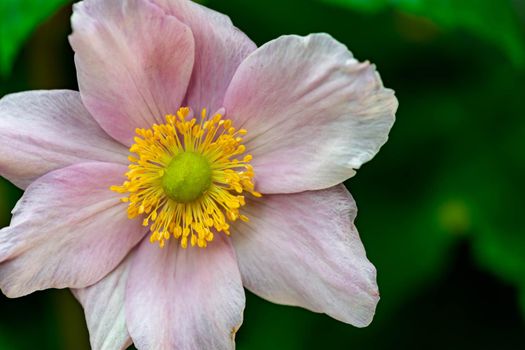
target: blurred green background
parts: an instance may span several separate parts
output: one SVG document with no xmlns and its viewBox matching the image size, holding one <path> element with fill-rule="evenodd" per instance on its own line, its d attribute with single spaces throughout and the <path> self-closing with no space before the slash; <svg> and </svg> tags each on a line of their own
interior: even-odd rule
<svg viewBox="0 0 525 350">
<path fill-rule="evenodd" d="M 508 0 L 206 0 L 204 4 L 226 14 L 259 45 L 283 34 L 307 34 L 311 32 L 327 32 L 346 44 L 358 59 L 371 61 L 376 64 L 386 86 L 395 90 L 400 103 L 396 121 L 388 142 L 374 160 L 365 166 L 347 184 L 359 206 L 357 224 L 369 256 L 377 268 L 381 297 L 374 322 L 368 328 L 359 329 L 301 309 L 270 304 L 249 293 L 244 324 L 237 336 L 238 349 L 525 349 L 525 233 L 523 219 L 525 186 L 525 2 Z M 32 89 L 77 88 L 72 52 L 67 42 L 71 3 L 63 0 L 0 0 L 0 96 L 12 92 Z M 89 349 L 88 337 L 81 308 L 67 290 L 49 290 L 18 299 L 0 298 L 0 349 Z M 22 192 L 0 178 L 0 226 L 8 226 L 11 210 Z"/>
</svg>

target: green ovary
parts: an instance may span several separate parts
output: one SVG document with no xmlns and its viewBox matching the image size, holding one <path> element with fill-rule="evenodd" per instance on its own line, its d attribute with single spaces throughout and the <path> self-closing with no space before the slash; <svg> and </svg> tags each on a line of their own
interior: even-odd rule
<svg viewBox="0 0 525 350">
<path fill-rule="evenodd" d="M 211 183 L 212 171 L 208 160 L 200 154 L 193 152 L 182 152 L 173 158 L 168 166 L 162 179 L 162 186 L 167 196 L 173 200 L 180 203 L 186 203 L 191 202 L 199 198 L 209 188 Z"/>
</svg>

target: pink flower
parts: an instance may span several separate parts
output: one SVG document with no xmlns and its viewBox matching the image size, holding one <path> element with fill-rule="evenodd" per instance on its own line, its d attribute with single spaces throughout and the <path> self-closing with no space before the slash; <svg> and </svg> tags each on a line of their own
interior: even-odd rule
<svg viewBox="0 0 525 350">
<path fill-rule="evenodd" d="M 72 44 L 74 50 L 80 91 L 34 91 L 9 95 L 0 100 L 0 174 L 26 191 L 14 210 L 11 225 L 0 231 L 0 287 L 8 297 L 18 297 L 47 288 L 71 288 L 84 307 L 93 349 L 123 349 L 133 342 L 138 349 L 231 349 L 242 318 L 245 301 L 243 286 L 271 302 L 300 306 L 360 327 L 370 324 L 378 299 L 375 268 L 367 259 L 353 221 L 357 213 L 353 199 L 341 183 L 378 152 L 392 126 L 397 103 L 392 90 L 385 89 L 373 65 L 356 61 L 346 47 L 327 35 L 283 36 L 258 48 L 225 17 L 197 4 L 181 0 L 86 0 L 74 6 Z"/>
</svg>

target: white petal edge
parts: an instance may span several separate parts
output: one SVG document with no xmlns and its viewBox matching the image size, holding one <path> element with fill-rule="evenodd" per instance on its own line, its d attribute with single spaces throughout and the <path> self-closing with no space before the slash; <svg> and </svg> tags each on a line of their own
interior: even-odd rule
<svg viewBox="0 0 525 350">
<path fill-rule="evenodd" d="M 31 184 L 13 210 L 11 225 L 0 230 L 0 288 L 7 297 L 20 297 L 36 291 L 51 288 L 81 288 L 94 284 L 115 268 L 128 253 L 145 235 L 145 229 L 139 220 L 129 220 L 127 216 L 126 205 L 120 201 L 120 195 L 109 190 L 109 186 L 121 183 L 127 167 L 109 163 L 93 162 L 77 164 L 48 173 Z"/>
<path fill-rule="evenodd" d="M 245 287 L 261 297 L 275 303 L 299 306 L 315 312 L 325 313 L 338 320 L 360 327 L 367 326 L 372 320 L 379 297 L 376 281 L 376 270 L 366 257 L 365 251 L 353 222 L 355 218 L 357 209 L 351 196 L 342 184 L 329 189 L 285 195 L 268 195 L 254 201 L 248 201 L 244 211 L 251 221 L 247 223 L 235 224 L 232 228 L 232 237 Z"/>
<path fill-rule="evenodd" d="M 221 107 L 226 90 L 237 68 L 247 55 L 256 50 L 256 45 L 241 31 L 234 26 L 229 17 L 192 1 L 180 0 L 149 0 L 166 10 L 166 12 L 176 17 L 190 27 L 195 41 L 195 64 L 185 101 L 185 105 L 191 107 L 199 113 L 200 109 L 205 108 L 213 114 Z"/>
<path fill-rule="evenodd" d="M 106 132 L 127 146 L 132 144 L 136 128 L 149 128 L 155 123 L 163 123 L 166 114 L 175 114 L 181 105 L 186 92 L 193 67 L 195 46 L 190 29 L 176 18 L 168 15 L 158 7 L 145 0 L 85 0 L 74 5 L 72 20 L 73 33 L 70 37 L 70 43 L 75 52 L 75 58 L 80 92 L 85 105 Z"/>
<path fill-rule="evenodd" d="M 233 247 L 228 239 L 218 234 L 205 250 L 197 247 L 183 249 L 177 240 L 171 239 L 163 249 L 145 239 L 138 248 L 133 260 L 129 275 L 126 296 L 126 315 L 129 331 L 137 349 L 200 349 L 231 350 L 235 348 L 234 338 L 237 330 L 242 323 L 245 297 Z"/>
<path fill-rule="evenodd" d="M 80 289 L 72 289 L 72 292 L 83 307 L 89 332 L 91 348 L 94 350 L 125 350 L 133 343 L 127 330 L 126 323 L 124 306 L 125 288 L 128 274 L 130 258 L 131 253 L 118 267 L 97 283 L 89 287 Z"/>
<path fill-rule="evenodd" d="M 82 104 L 78 91 L 62 90 L 18 92 L 4 96 L 0 101 L 0 175 L 4 177 L 22 189 L 26 188 L 31 182 L 50 171 L 65 167 L 76 163 L 90 161 L 100 161 L 127 164 L 127 149 L 104 132 Z"/>
<path fill-rule="evenodd" d="M 248 129 L 245 141 L 247 152 L 252 153 L 258 191 L 265 193 L 290 193 L 327 188 L 342 182 L 355 174 L 355 170 L 374 156 L 386 141 L 398 104 L 393 91 L 384 88 L 375 67 L 367 62 L 359 63 L 345 46 L 326 34 L 313 34 L 305 37 L 295 36 L 283 36 L 264 45 L 247 57 L 239 67 L 226 93 L 224 104 L 228 118 L 234 120 L 236 127 Z"/>
</svg>

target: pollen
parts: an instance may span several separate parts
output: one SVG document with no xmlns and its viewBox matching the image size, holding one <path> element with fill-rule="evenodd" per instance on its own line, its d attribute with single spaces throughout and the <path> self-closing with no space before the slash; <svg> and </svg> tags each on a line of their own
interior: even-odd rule
<svg viewBox="0 0 525 350">
<path fill-rule="evenodd" d="M 149 129 L 137 129 L 133 144 L 129 150 L 133 155 L 128 158 L 130 162 L 129 169 L 125 174 L 127 179 L 122 185 L 112 186 L 110 190 L 127 195 L 120 199 L 127 204 L 127 214 L 130 219 L 141 218 L 144 226 L 149 227 L 151 233 L 150 241 L 164 247 L 167 240 L 174 238 L 180 241 L 180 245 L 186 249 L 188 245 L 204 248 L 214 239 L 214 234 L 222 233 L 230 236 L 230 223 L 239 220 L 248 221 L 247 217 L 240 212 L 245 203 L 245 193 L 258 197 L 262 195 L 254 190 L 254 171 L 250 163 L 252 156 L 246 153 L 246 148 L 242 143 L 246 130 L 235 128 L 230 120 L 217 113 L 209 118 L 204 108 L 199 119 L 193 118 L 190 108 L 180 108 L 175 115 L 167 115 L 165 124 L 155 124 Z"/>
</svg>

